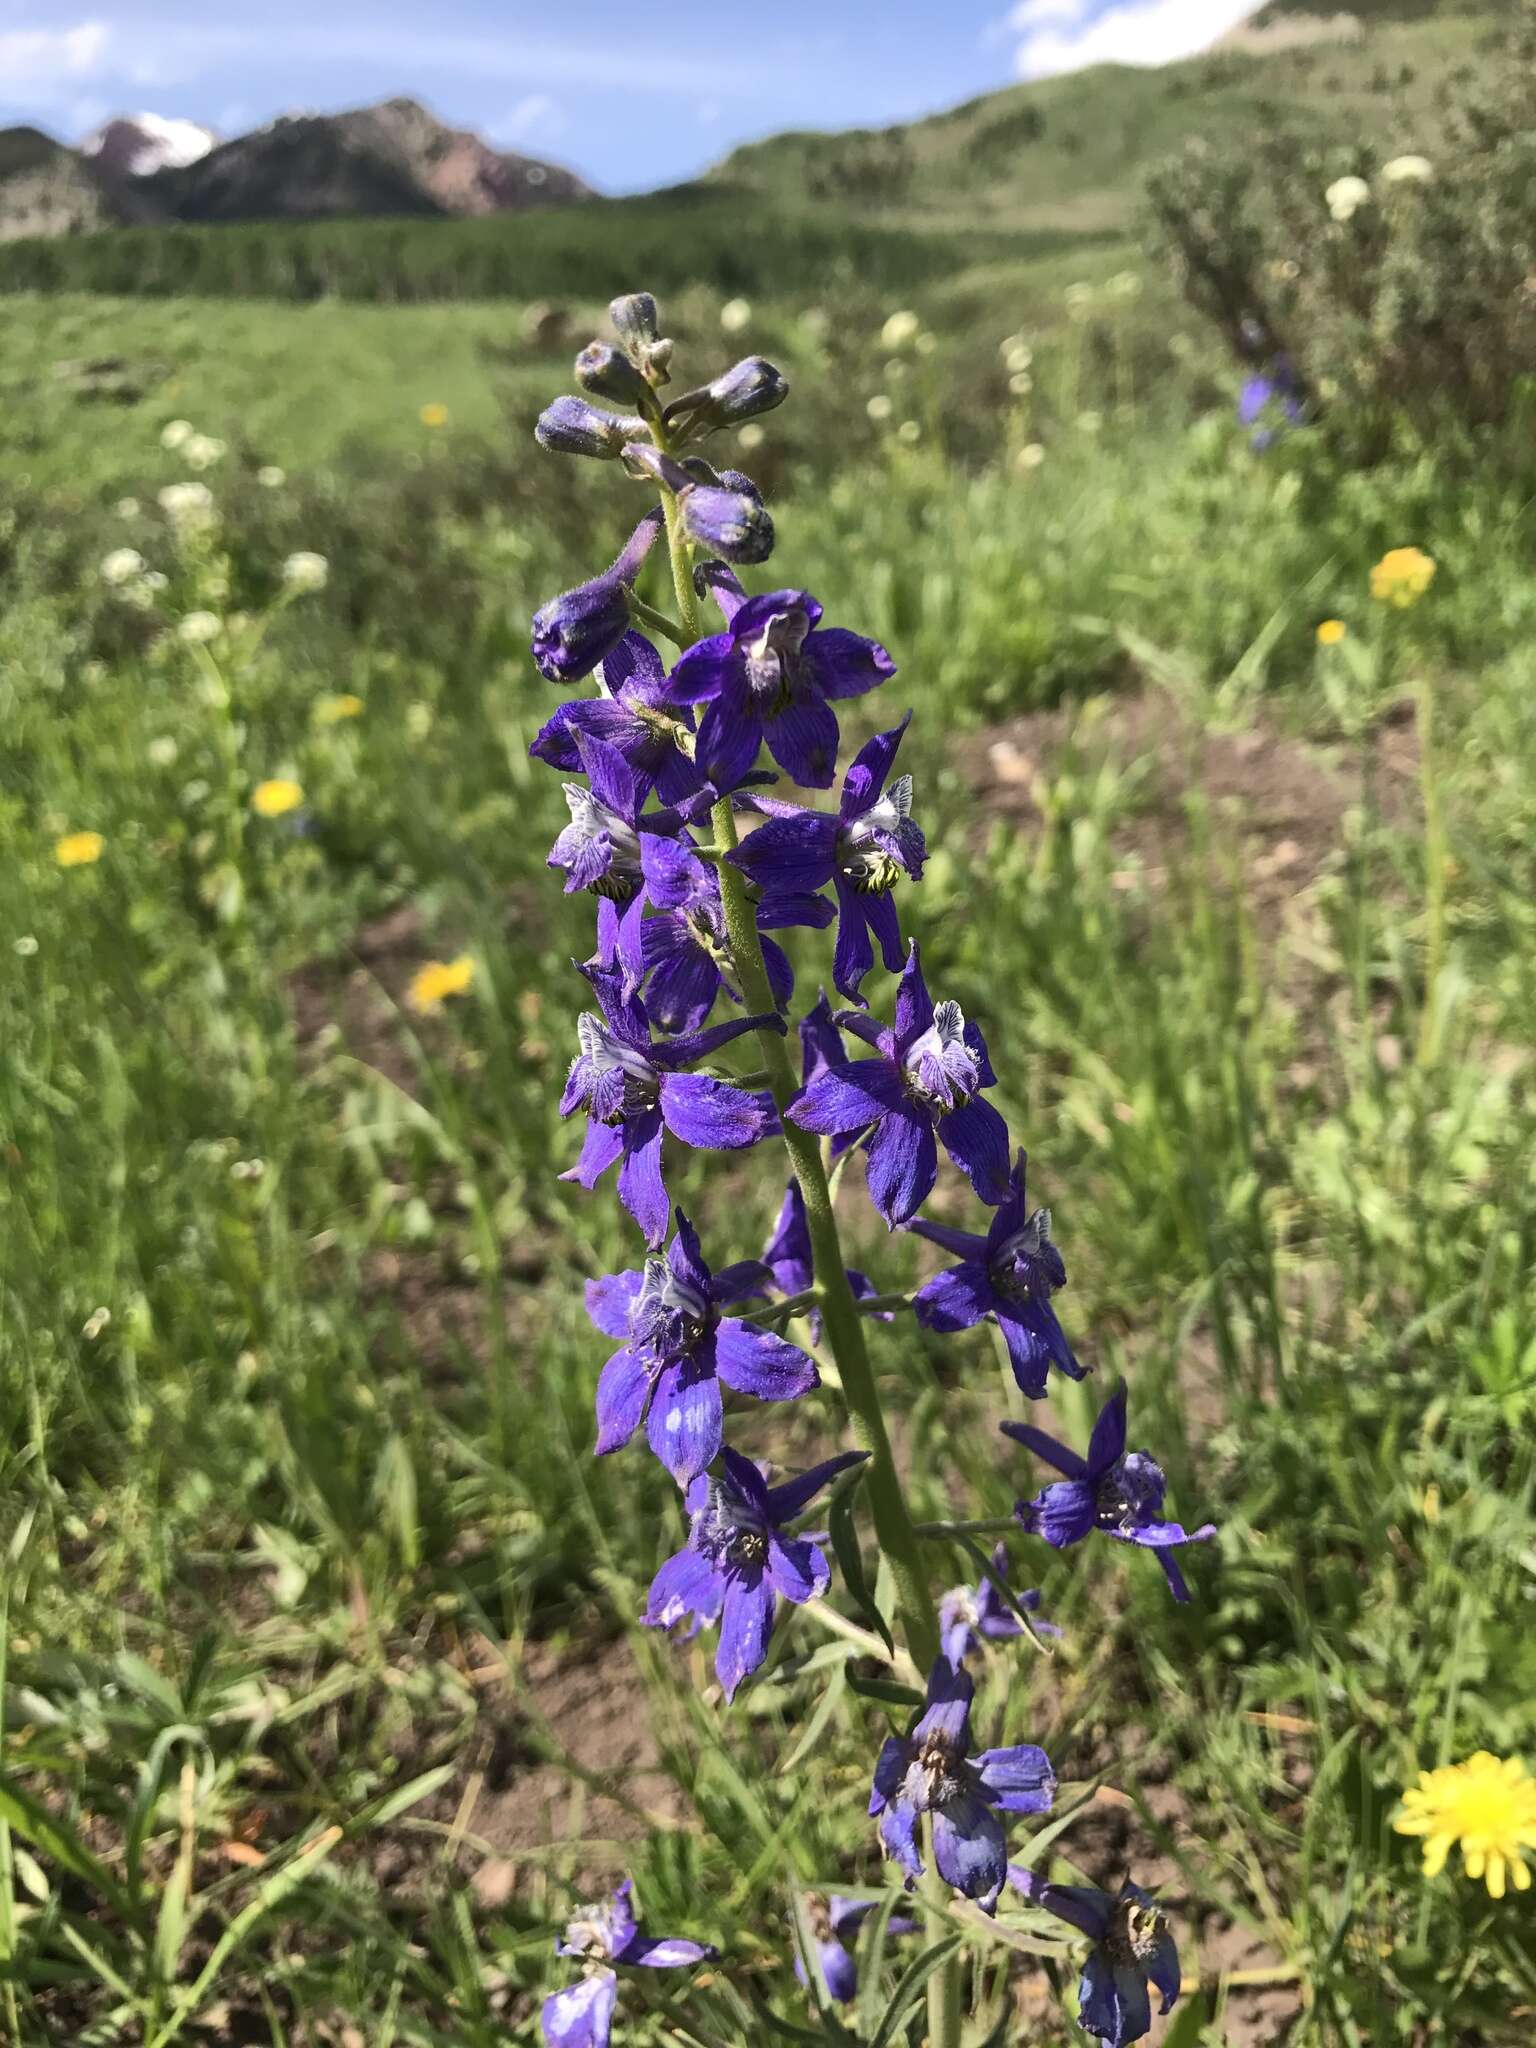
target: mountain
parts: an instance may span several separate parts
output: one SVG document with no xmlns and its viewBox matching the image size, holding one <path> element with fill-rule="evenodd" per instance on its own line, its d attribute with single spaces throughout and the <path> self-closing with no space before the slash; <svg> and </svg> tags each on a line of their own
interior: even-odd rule
<svg viewBox="0 0 1536 2048">
<path fill-rule="evenodd" d="M 0 239 L 57 236 L 134 223 L 288 221 L 371 216 L 462 217 L 526 211 L 592 195 L 574 172 L 536 159 L 497 151 L 472 132 L 449 127 L 412 99 L 398 98 L 341 114 L 287 117 L 221 144 L 196 124 L 150 115 L 119 116 L 74 151 L 33 127 L 0 130 Z"/>
<path fill-rule="evenodd" d="M 145 177 L 167 168 L 181 168 L 206 155 L 219 140 L 213 130 L 195 122 L 145 112 L 111 119 L 79 144 L 79 155 L 91 160 L 108 178 Z"/>
</svg>

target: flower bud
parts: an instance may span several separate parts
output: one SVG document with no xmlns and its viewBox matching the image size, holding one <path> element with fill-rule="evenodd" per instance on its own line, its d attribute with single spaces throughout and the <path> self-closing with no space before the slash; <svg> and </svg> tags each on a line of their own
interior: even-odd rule
<svg viewBox="0 0 1536 2048">
<path fill-rule="evenodd" d="M 597 577 L 549 601 L 534 614 L 532 622 L 532 652 L 536 665 L 548 681 L 575 681 L 587 675 L 616 647 L 630 626 L 629 592 L 664 521 L 659 505 L 641 518 L 622 552 L 608 570 Z"/>
<path fill-rule="evenodd" d="M 659 339 L 659 315 L 656 300 L 651 294 L 642 292 L 617 297 L 610 303 L 609 316 L 626 354 L 634 361 L 638 353 Z"/>
<path fill-rule="evenodd" d="M 773 521 L 755 490 L 691 483 L 680 495 L 678 501 L 683 527 L 689 538 L 730 563 L 759 564 L 770 558 L 774 544 Z"/>
<path fill-rule="evenodd" d="M 535 428 L 535 437 L 541 446 L 554 453 L 605 459 L 616 458 L 625 444 L 646 430 L 640 417 L 617 415 L 592 406 L 583 398 L 567 395 L 555 400 L 541 415 Z"/>
<path fill-rule="evenodd" d="M 641 404 L 649 393 L 649 387 L 638 368 L 624 353 L 605 342 L 594 340 L 576 357 L 574 373 L 576 380 L 583 390 L 631 407 Z"/>
<path fill-rule="evenodd" d="M 745 422 L 777 407 L 788 395 L 789 385 L 781 372 L 763 357 L 745 358 L 703 387 L 683 395 L 666 408 L 665 418 L 669 424 L 687 415 L 690 425 L 710 431 Z"/>
</svg>

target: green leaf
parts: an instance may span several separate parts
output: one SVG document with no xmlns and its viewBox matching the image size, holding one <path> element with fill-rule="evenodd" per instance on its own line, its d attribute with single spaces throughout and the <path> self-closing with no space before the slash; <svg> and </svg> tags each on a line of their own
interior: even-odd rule
<svg viewBox="0 0 1536 2048">
<path fill-rule="evenodd" d="M 914 1688 L 896 1680 L 863 1677 L 849 1670 L 847 1674 L 847 1686 L 859 1696 L 906 1709 L 920 1709 L 924 1704 L 924 1696 Z"/>
<path fill-rule="evenodd" d="M 870 2042 L 870 2048 L 891 2048 L 899 2026 L 923 1992 L 931 1975 L 951 1958 L 961 1945 L 961 1936 L 945 1936 L 918 1956 L 902 1974 L 878 2031 Z"/>
<path fill-rule="evenodd" d="M 46 1811 L 36 1800 L 8 1778 L 0 1774 L 0 1820 L 35 1846 L 43 1856 L 97 1890 L 125 1918 L 133 1920 L 132 1908 L 123 1889 L 74 1831 Z"/>
<path fill-rule="evenodd" d="M 1207 2019 L 1204 1994 L 1198 1990 L 1182 2002 L 1176 2017 L 1171 2021 L 1162 2039 L 1162 2048 L 1197 2048 Z"/>
<path fill-rule="evenodd" d="M 894 1641 L 888 1626 L 875 1603 L 867 1582 L 853 1515 L 853 1501 L 868 1468 L 862 1467 L 837 1489 L 830 1504 L 828 1518 L 829 1537 L 846 1591 L 863 1623 L 884 1642 L 891 1655 L 895 1655 Z"/>
</svg>

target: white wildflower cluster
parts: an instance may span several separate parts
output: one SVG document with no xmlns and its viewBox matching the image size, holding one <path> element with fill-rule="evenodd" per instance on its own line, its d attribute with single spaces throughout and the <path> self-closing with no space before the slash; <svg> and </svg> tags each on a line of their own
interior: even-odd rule
<svg viewBox="0 0 1536 2048">
<path fill-rule="evenodd" d="M 161 572 L 149 569 L 141 552 L 130 547 L 121 547 L 110 551 L 101 561 L 98 572 L 102 581 L 118 598 L 140 610 L 150 610 L 158 593 L 166 588 L 168 578 Z"/>
<path fill-rule="evenodd" d="M 1345 175 L 1327 185 L 1324 196 L 1330 215 L 1337 224 L 1347 223 L 1362 209 L 1372 204 L 1374 196 L 1369 182 L 1360 175 Z M 1420 154 L 1403 154 L 1383 164 L 1378 174 L 1379 183 L 1386 188 L 1423 186 L 1433 182 L 1435 174 L 1431 160 Z"/>
<path fill-rule="evenodd" d="M 295 595 L 324 589 L 329 577 L 329 565 L 326 557 L 314 551 L 302 550 L 289 555 L 282 564 L 282 581 L 286 590 Z"/>
<path fill-rule="evenodd" d="M 212 492 L 207 485 L 196 480 L 164 486 L 157 494 L 157 502 L 180 534 L 189 534 L 212 527 L 216 520 L 216 509 Z"/>
</svg>

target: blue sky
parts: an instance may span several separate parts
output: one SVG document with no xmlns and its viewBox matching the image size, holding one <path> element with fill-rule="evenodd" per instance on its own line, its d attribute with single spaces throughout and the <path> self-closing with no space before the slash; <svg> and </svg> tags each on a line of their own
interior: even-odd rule
<svg viewBox="0 0 1536 2048">
<path fill-rule="evenodd" d="M 1014 81 L 1110 58 L 1154 64 L 1205 46 L 1258 0 L 899 0 L 783 0 L 764 8 L 683 0 L 648 7 L 633 0 L 436 0 L 406 7 L 395 0 L 263 0 L 234 7 L 217 0 L 0 0 L 0 125 L 26 119 L 73 141 L 110 113 L 144 110 L 201 120 L 229 134 L 295 109 L 331 110 L 405 92 L 502 144 L 568 162 L 606 191 L 638 190 L 691 175 L 742 141 L 790 127 L 839 128 L 904 120 Z"/>
</svg>

